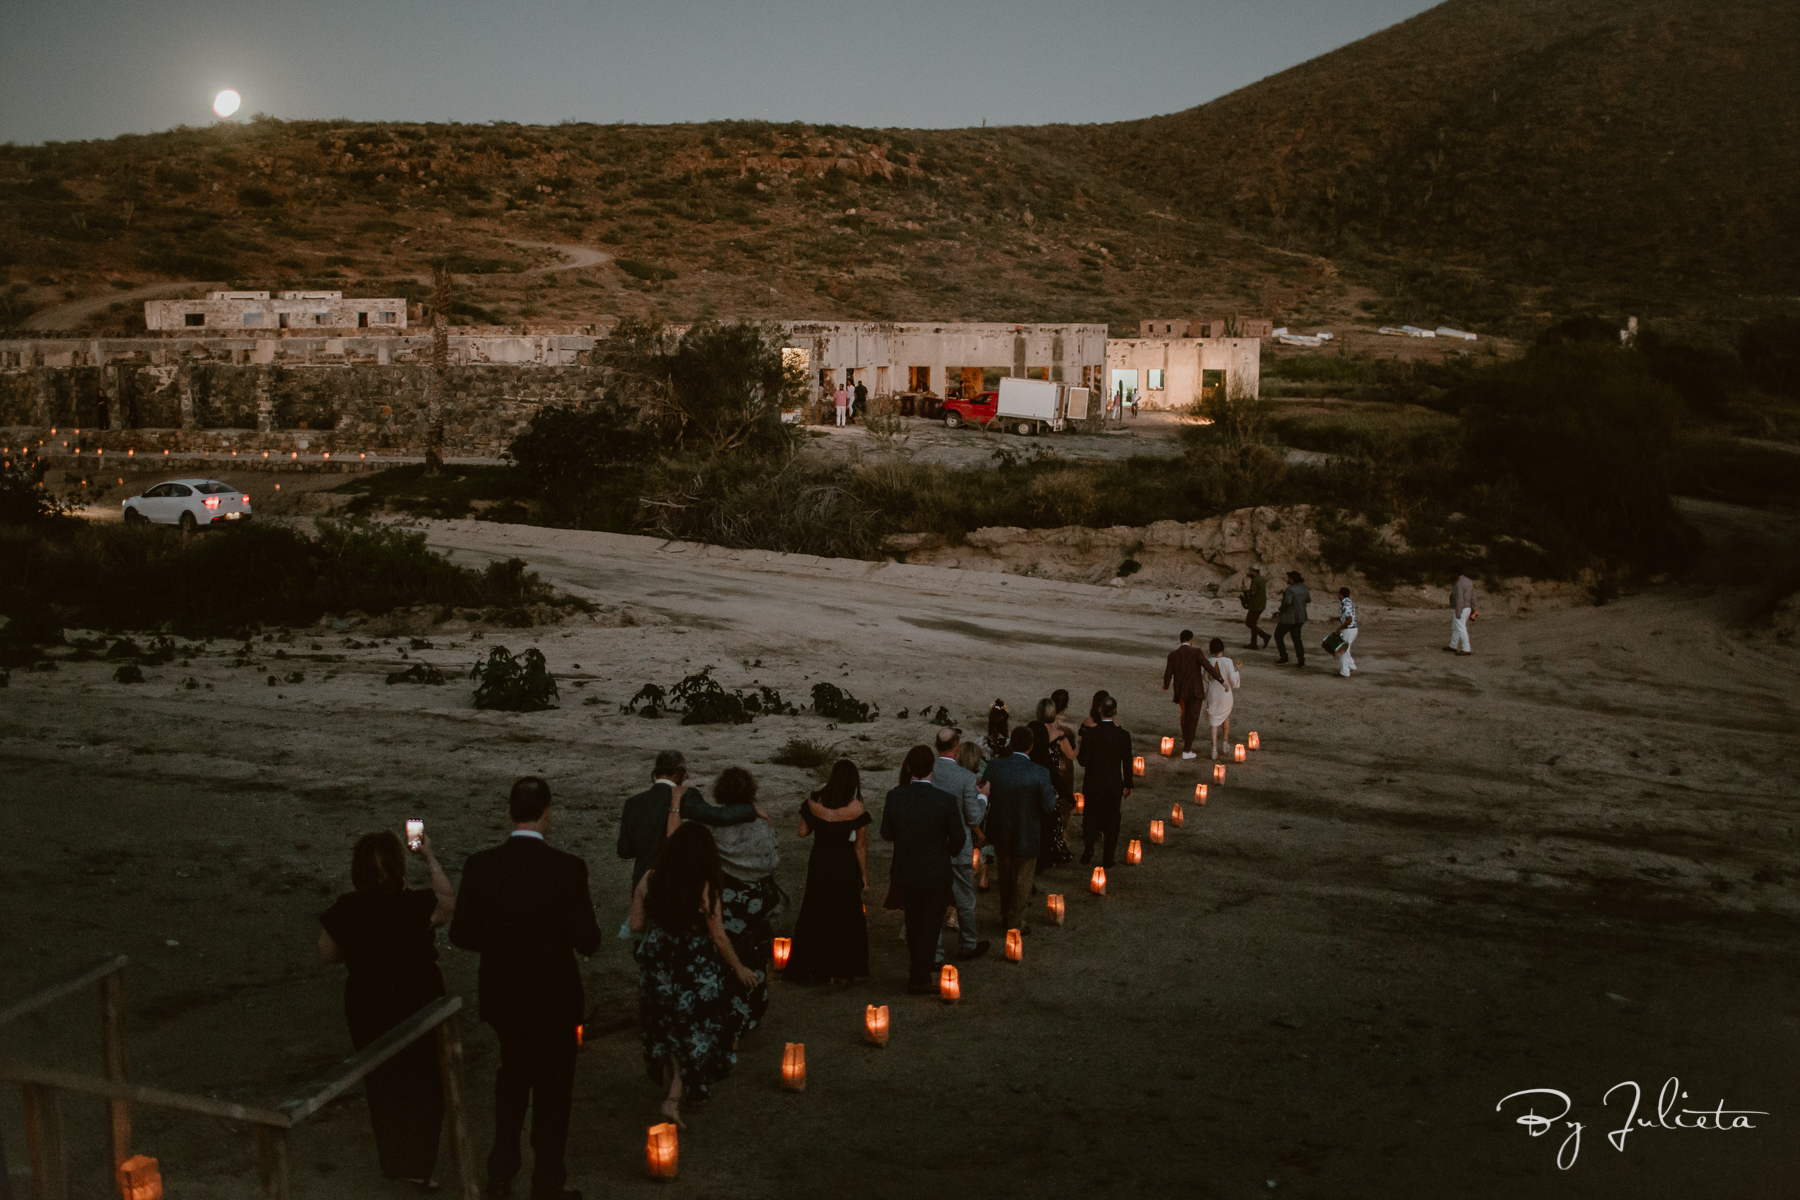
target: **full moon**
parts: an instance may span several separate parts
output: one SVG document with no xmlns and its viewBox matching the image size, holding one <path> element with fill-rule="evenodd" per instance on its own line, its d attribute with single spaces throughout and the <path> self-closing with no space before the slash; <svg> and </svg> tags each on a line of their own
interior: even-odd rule
<svg viewBox="0 0 1800 1200">
<path fill-rule="evenodd" d="M 238 110 L 241 100 L 239 93 L 231 89 L 225 89 L 218 93 L 213 103 L 213 110 L 220 118 L 228 118 Z"/>
</svg>

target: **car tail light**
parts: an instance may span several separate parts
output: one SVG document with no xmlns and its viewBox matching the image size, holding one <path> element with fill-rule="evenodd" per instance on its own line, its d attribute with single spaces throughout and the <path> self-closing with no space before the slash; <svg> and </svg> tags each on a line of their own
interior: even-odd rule
<svg viewBox="0 0 1800 1200">
<path fill-rule="evenodd" d="M 250 499 L 247 495 L 240 498 L 243 509 L 249 509 L 252 505 Z"/>
<path fill-rule="evenodd" d="M 218 497 L 206 497 L 203 502 L 205 507 L 209 509 L 218 509 L 220 501 Z"/>
</svg>

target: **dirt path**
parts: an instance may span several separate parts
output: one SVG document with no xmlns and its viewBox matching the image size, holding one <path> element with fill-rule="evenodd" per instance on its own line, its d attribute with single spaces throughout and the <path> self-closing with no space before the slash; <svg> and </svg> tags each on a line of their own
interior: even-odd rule
<svg viewBox="0 0 1800 1200">
<path fill-rule="evenodd" d="M 142 301 L 174 296 L 196 287 L 222 287 L 226 285 L 199 281 L 174 281 L 147 285 L 80 299 L 47 308 L 31 315 L 24 323 L 24 328 L 35 331 L 59 331 L 74 328 L 84 321 L 123 301 Z"/>
<path fill-rule="evenodd" d="M 0 922 L 17 933 L 0 962 L 0 996 L 113 948 L 130 954 L 131 1070 L 142 1081 L 264 1103 L 342 1057 L 341 975 L 312 961 L 316 914 L 344 887 L 355 835 L 423 815 L 450 864 L 501 836 L 504 788 L 520 772 L 544 773 L 559 794 L 554 840 L 588 859 L 603 928 L 623 919 L 629 869 L 612 851 L 621 801 L 643 784 L 655 750 L 680 745 L 704 775 L 748 764 L 780 817 L 782 887 L 799 903 L 808 845 L 792 837 L 791 815 L 811 776 L 767 761 L 790 735 L 831 741 L 862 763 L 876 810 L 905 748 L 930 734 L 918 711 L 942 703 L 966 730 L 997 695 L 1021 713 L 1052 687 L 1113 690 L 1149 767 L 1126 809 L 1128 837 L 1185 800 L 1188 823 L 1093 899 L 1077 867 L 1049 871 L 1041 885 L 1070 897 L 1066 927 L 1035 926 L 1020 965 L 992 956 L 966 966 L 961 1007 L 906 997 L 895 920 L 871 903 L 874 976 L 842 990 L 778 985 L 767 1026 L 746 1038 L 737 1070 L 681 1137 L 683 1186 L 699 1195 L 876 1197 L 1206 1195 L 1534 1197 L 1783 1195 L 1800 1164 L 1789 1126 L 1800 1100 L 1792 1059 L 1800 891 L 1794 762 L 1800 751 L 1800 652 L 1742 636 L 1728 617 L 1752 581 L 1664 590 L 1597 607 L 1475 623 L 1476 658 L 1450 658 L 1442 615 L 1365 609 L 1352 680 L 1247 652 L 1232 732 L 1258 729 L 1267 746 L 1196 807 L 1200 768 L 1155 754 L 1175 710 L 1158 688 L 1162 658 L 1181 624 L 1234 640 L 1234 614 L 1210 601 L 1001 576 L 707 549 L 608 535 L 450 521 L 428 527 L 431 542 L 472 563 L 510 555 L 604 604 L 601 623 L 532 630 L 420 628 L 430 647 L 413 649 L 397 624 L 255 643 L 249 667 L 222 641 L 127 688 L 100 661 L 14 675 L 0 697 Z M 647 1195 L 641 1143 L 657 1097 L 631 1030 L 582 1051 L 569 1181 L 592 1195 Z M 882 707 L 875 724 L 834 727 L 812 715 L 700 728 L 618 714 L 621 700 L 711 664 L 727 686 L 774 685 L 796 700 L 824 679 Z M 256 1163 L 249 1137 L 146 1111 L 136 1137 L 188 1197 L 251 1195 Z M 361 1097 L 349 1097 L 297 1136 L 298 1198 L 400 1196 L 378 1178 Z M 1619 1115 L 1600 1095 L 1622 1079 L 1654 1092 L 1674 1074 L 1698 1106 L 1770 1111 L 1762 1128 L 1723 1134 L 1644 1130 L 1621 1155 L 1603 1140 Z M 541 646 L 563 689 L 560 709 L 525 716 L 469 709 L 467 664 L 493 644 Z M 1556 1169 L 1557 1137 L 1532 1139 L 1497 1102 L 1534 1086 L 1570 1092 L 1587 1129 L 1573 1170 Z M 91 1006 L 73 1003 L 48 1019 L 0 1033 L 0 1052 L 92 1069 Z M 590 1002 L 604 1018 L 631 1017 L 636 975 L 621 943 L 610 942 L 584 969 Z M 473 1124 L 485 1155 L 494 1044 L 481 1027 L 469 1032 Z M 102 1191 L 97 1119 L 71 1118 L 78 1187 Z M 856 1024 L 866 1002 L 893 1006 L 895 1039 L 886 1053 L 861 1047 Z M 807 1043 L 809 1090 L 778 1090 L 783 1042 Z M 453 678 L 444 688 L 385 684 L 386 672 L 425 659 Z M 475 962 L 445 950 L 450 989 L 472 996 Z M 5 1105 L 0 1135 L 23 1148 L 17 1105 Z M 888 875 L 887 844 L 870 850 L 877 899 Z M 994 933 L 997 897 L 986 895 L 983 934 Z"/>
</svg>

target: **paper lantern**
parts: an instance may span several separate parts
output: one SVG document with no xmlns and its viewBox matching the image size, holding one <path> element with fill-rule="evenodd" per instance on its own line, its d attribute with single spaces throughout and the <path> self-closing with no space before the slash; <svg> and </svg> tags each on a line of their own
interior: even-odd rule
<svg viewBox="0 0 1800 1200">
<path fill-rule="evenodd" d="M 1247 755 L 1247 750 L 1245 744 L 1239 743 L 1234 747 L 1233 756 L 1233 760 L 1238 763 L 1242 763 L 1246 761 Z"/>
<path fill-rule="evenodd" d="M 1074 794 L 1074 812 L 1079 813 L 1083 813 L 1085 808 L 1085 801 L 1084 794 L 1079 792 Z"/>
<path fill-rule="evenodd" d="M 1152 820 L 1150 824 L 1150 841 L 1155 844 L 1164 844 L 1165 838 L 1165 829 L 1163 820 Z"/>
<path fill-rule="evenodd" d="M 672 1123 L 663 1123 L 649 1127 L 646 1145 L 646 1173 L 651 1179 L 670 1180 L 676 1178 L 678 1167 L 678 1151 L 677 1126 Z"/>
<path fill-rule="evenodd" d="M 1225 780 L 1226 774 L 1226 766 L 1222 764 L 1215 764 L 1213 770 L 1213 779 L 1214 783 L 1222 785 Z"/>
<path fill-rule="evenodd" d="M 1184 823 L 1184 813 L 1181 805 L 1177 802 L 1172 807 L 1169 819 L 1169 823 L 1174 826 L 1180 828 Z"/>
<path fill-rule="evenodd" d="M 1017 929 L 1010 929 L 1006 931 L 1005 954 L 1007 960 L 1014 962 L 1022 961 L 1023 951 L 1022 932 Z"/>
<path fill-rule="evenodd" d="M 940 998 L 947 1002 L 958 1002 L 960 998 L 960 983 L 957 968 L 946 963 L 941 969 L 939 985 Z"/>
<path fill-rule="evenodd" d="M 806 1073 L 804 1047 L 804 1043 L 786 1043 L 782 1067 L 782 1085 L 784 1089 L 798 1092 L 806 1089 Z"/>
<path fill-rule="evenodd" d="M 975 870 L 979 869 L 981 861 L 981 852 L 979 847 L 972 847 L 971 869 Z"/>
<path fill-rule="evenodd" d="M 1060 894 L 1052 894 L 1047 897 L 1047 916 L 1050 923 L 1056 925 L 1064 924 L 1065 908 L 1064 896 Z"/>
<path fill-rule="evenodd" d="M 888 1006 L 867 1005 L 865 1013 L 865 1040 L 870 1044 L 885 1048 L 889 1040 L 890 1032 L 890 1015 Z"/>
<path fill-rule="evenodd" d="M 163 1190 L 158 1159 L 140 1154 L 127 1159 L 117 1167 L 117 1179 L 122 1200 L 162 1200 Z"/>
<path fill-rule="evenodd" d="M 1170 755 L 1174 752 L 1175 738 L 1166 736 L 1161 739 L 1161 753 L 1166 756 Z"/>
<path fill-rule="evenodd" d="M 1135 777 L 1143 777 L 1145 774 L 1145 760 L 1143 756 L 1136 756 L 1133 761 L 1133 772 Z"/>
<path fill-rule="evenodd" d="M 575 1029 L 575 1040 L 578 1048 L 584 1044 L 584 1026 L 578 1023 Z"/>
<path fill-rule="evenodd" d="M 1141 842 L 1137 839 L 1131 839 L 1128 845 L 1127 852 L 1127 864 L 1132 865 L 1141 865 L 1143 853 Z"/>
<path fill-rule="evenodd" d="M 1259 734 L 1254 731 L 1248 733 L 1247 743 L 1248 749 L 1254 751 L 1261 750 Z"/>
<path fill-rule="evenodd" d="M 1203 806 L 1206 802 L 1208 794 L 1208 785 L 1204 784 L 1197 784 L 1195 791 L 1195 799 Z"/>
<path fill-rule="evenodd" d="M 774 964 L 777 969 L 785 969 L 791 953 L 791 939 L 778 937 L 773 940 L 773 956 Z"/>
<path fill-rule="evenodd" d="M 1106 891 L 1106 877 L 1104 867 L 1095 867 L 1090 880 L 1090 891 L 1097 895 L 1104 895 Z"/>
</svg>

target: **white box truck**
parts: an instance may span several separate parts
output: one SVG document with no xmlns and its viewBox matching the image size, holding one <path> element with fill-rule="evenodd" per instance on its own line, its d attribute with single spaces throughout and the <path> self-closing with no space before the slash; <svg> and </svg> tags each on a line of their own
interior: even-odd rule
<svg viewBox="0 0 1800 1200">
<path fill-rule="evenodd" d="M 1000 380 L 995 418 L 1003 427 L 1025 436 L 1045 430 L 1062 431 L 1069 421 L 1086 419 L 1088 402 L 1088 389 L 1057 382 L 1006 377 Z"/>
</svg>

